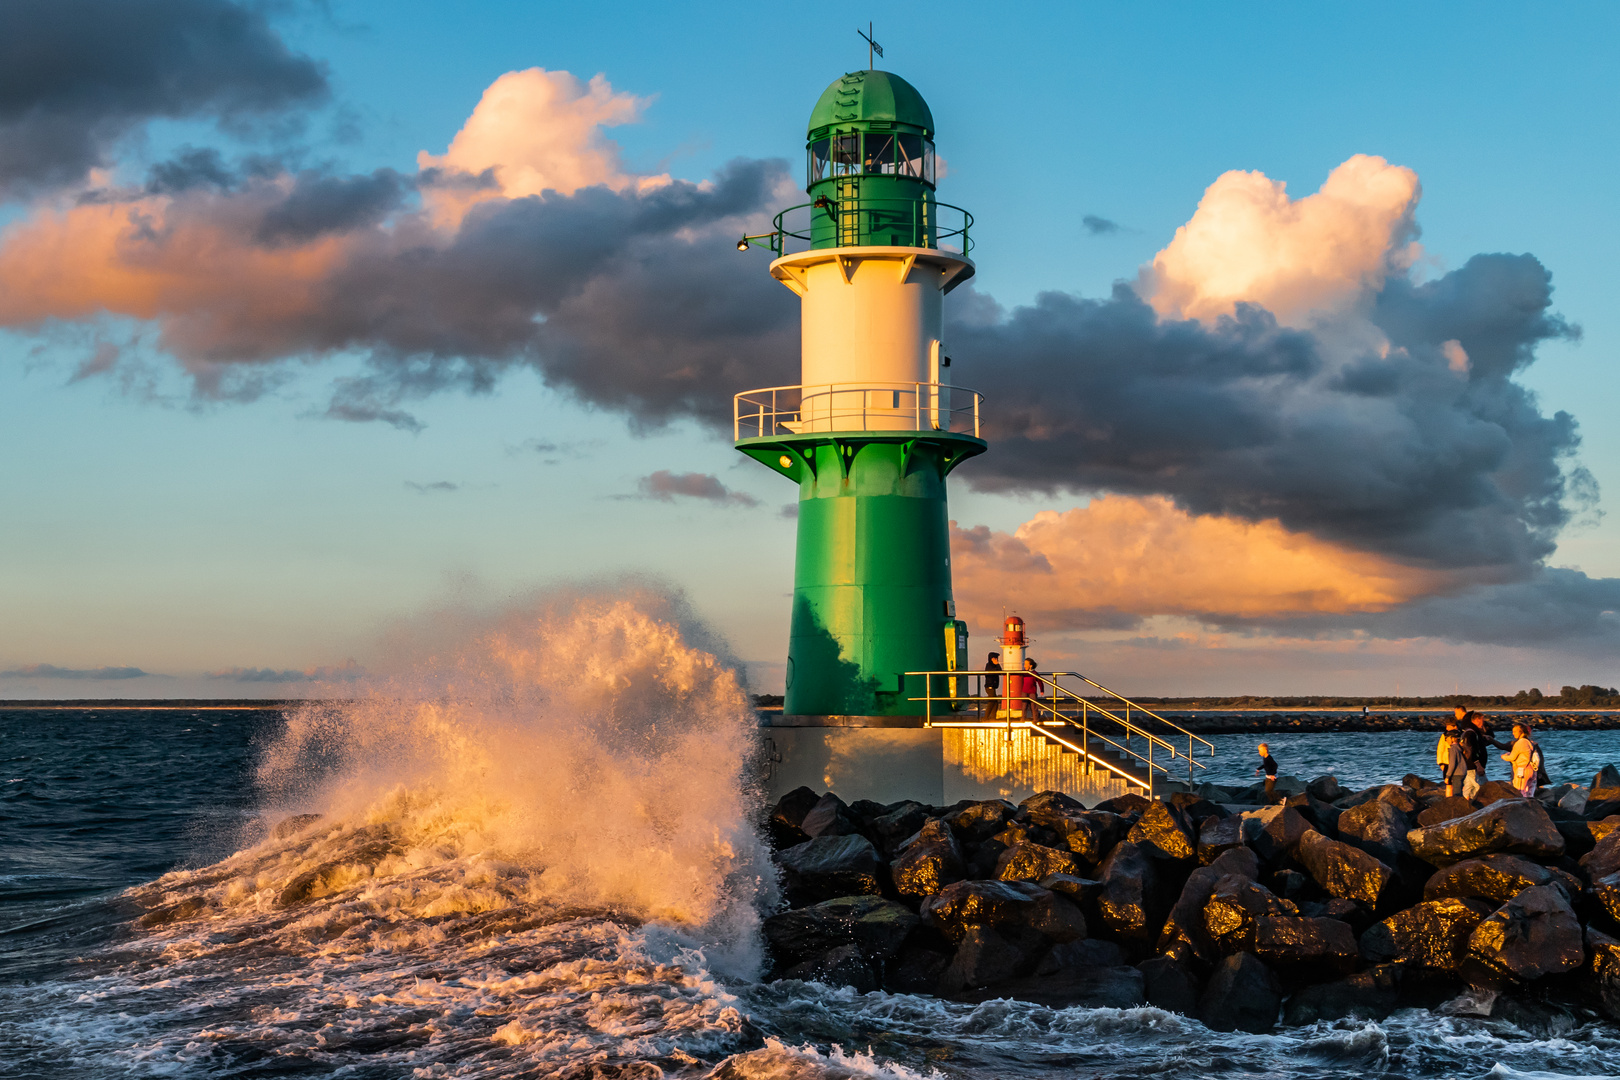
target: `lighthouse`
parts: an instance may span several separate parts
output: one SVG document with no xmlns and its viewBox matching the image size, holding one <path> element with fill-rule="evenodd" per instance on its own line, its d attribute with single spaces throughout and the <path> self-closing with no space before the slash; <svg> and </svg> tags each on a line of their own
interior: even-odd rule
<svg viewBox="0 0 1620 1080">
<path fill-rule="evenodd" d="M 874 726 L 903 726 L 924 713 L 930 676 L 909 674 L 967 669 L 966 626 L 955 617 L 948 532 L 947 479 L 958 464 L 988 448 L 980 435 L 980 394 L 952 384 L 950 347 L 942 335 L 945 296 L 973 275 L 970 214 L 936 199 L 935 119 L 922 95 L 907 81 L 889 72 L 863 69 L 840 77 L 823 92 L 809 118 L 805 156 L 807 202 L 779 213 L 771 233 L 744 237 L 738 248 L 769 247 L 775 257 L 768 271 L 801 300 L 802 342 L 800 383 L 741 392 L 735 397 L 734 433 L 737 449 L 799 485 L 796 551 L 784 715 Z M 955 681 L 934 676 L 933 694 Z"/>
</svg>

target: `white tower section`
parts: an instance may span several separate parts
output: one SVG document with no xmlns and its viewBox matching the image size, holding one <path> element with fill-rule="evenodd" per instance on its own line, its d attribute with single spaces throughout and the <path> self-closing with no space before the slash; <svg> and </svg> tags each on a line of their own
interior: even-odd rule
<svg viewBox="0 0 1620 1080">
<path fill-rule="evenodd" d="M 770 273 L 802 298 L 801 402 L 798 421 L 791 426 L 797 432 L 856 430 L 936 430 L 948 425 L 950 410 L 948 354 L 942 341 L 942 296 L 975 272 L 971 260 L 932 248 L 861 246 L 815 249 L 775 260 Z"/>
</svg>

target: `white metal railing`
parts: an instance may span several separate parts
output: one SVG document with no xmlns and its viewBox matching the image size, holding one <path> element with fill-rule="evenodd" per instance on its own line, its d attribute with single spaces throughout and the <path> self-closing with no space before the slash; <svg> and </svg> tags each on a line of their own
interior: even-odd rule
<svg viewBox="0 0 1620 1080">
<path fill-rule="evenodd" d="M 734 396 L 734 440 L 823 432 L 860 431 L 939 431 L 980 437 L 980 406 L 984 396 L 973 390 L 941 383 L 875 382 L 779 386 L 746 391 Z"/>
</svg>

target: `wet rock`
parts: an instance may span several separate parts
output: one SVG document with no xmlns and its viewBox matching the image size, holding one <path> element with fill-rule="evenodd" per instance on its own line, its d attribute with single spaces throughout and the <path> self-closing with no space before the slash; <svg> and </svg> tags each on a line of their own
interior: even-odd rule
<svg viewBox="0 0 1620 1080">
<path fill-rule="evenodd" d="M 300 814 L 289 817 L 278 822 L 271 830 L 272 839 L 280 840 L 289 838 L 303 832 L 323 818 L 321 814 Z"/>
<path fill-rule="evenodd" d="M 878 876 L 880 863 L 875 849 L 869 840 L 859 835 L 817 837 L 779 853 L 776 858 L 784 873 L 785 892 L 790 904 L 802 906 L 839 897 L 880 893 Z"/>
<path fill-rule="evenodd" d="M 1471 935 L 1461 973 L 1470 983 L 1494 988 L 1579 969 L 1585 959 L 1581 927 L 1563 889 L 1553 886 L 1530 886 L 1481 922 Z"/>
<path fill-rule="evenodd" d="M 1197 851 L 1197 856 L 1200 863 L 1208 865 L 1225 851 L 1245 847 L 1242 836 L 1243 818 L 1234 815 L 1223 818 L 1207 818 L 1200 824 Z"/>
<path fill-rule="evenodd" d="M 1298 905 L 1302 915 L 1311 917 L 1336 919 L 1347 924 L 1355 935 L 1359 935 L 1375 922 L 1372 909 L 1365 905 L 1352 900 L 1334 897 L 1323 901 L 1308 901 Z"/>
<path fill-rule="evenodd" d="M 1141 847 L 1149 854 L 1157 858 L 1171 860 L 1193 860 L 1197 855 L 1196 834 L 1181 812 L 1165 801 L 1154 801 L 1144 809 L 1141 817 L 1128 833 L 1127 839 Z"/>
<path fill-rule="evenodd" d="M 812 839 L 827 836 L 845 836 L 856 835 L 861 832 L 860 824 L 856 817 L 836 794 L 828 792 L 806 814 L 800 825 L 801 832 Z"/>
<path fill-rule="evenodd" d="M 1597 840 L 1592 831 L 1592 824 L 1583 819 L 1571 820 L 1563 820 L 1555 818 L 1554 824 L 1565 844 L 1565 855 L 1578 858 L 1590 852 L 1595 848 Z"/>
<path fill-rule="evenodd" d="M 1612 924 L 1620 926 L 1620 872 L 1592 881 L 1590 893 L 1594 905 L 1606 915 Z"/>
<path fill-rule="evenodd" d="M 1353 972 L 1357 966 L 1358 950 L 1356 939 L 1348 924 L 1336 919 L 1283 915 L 1263 915 L 1255 918 L 1251 932 L 1253 953 L 1284 980 L 1297 983 L 1312 982 Z"/>
<path fill-rule="evenodd" d="M 1063 820 L 1056 828 L 1070 851 L 1089 864 L 1099 863 L 1118 843 L 1124 840 L 1131 826 L 1129 819 L 1108 811 L 1090 811 L 1071 815 Z"/>
<path fill-rule="evenodd" d="M 1156 950 L 1184 964 L 1201 968 L 1217 959 L 1215 944 L 1208 936 L 1204 911 L 1218 884 L 1224 880 L 1253 880 L 1259 869 L 1258 858 L 1248 848 L 1237 848 L 1223 854 L 1210 865 L 1192 871 L 1170 911 L 1158 936 Z"/>
<path fill-rule="evenodd" d="M 898 851 L 907 839 L 917 834 L 930 820 L 930 808 L 918 803 L 908 801 L 886 808 L 886 812 L 874 818 L 871 824 L 871 831 L 881 851 L 891 856 Z"/>
<path fill-rule="evenodd" d="M 1620 872 L 1620 830 L 1609 834 L 1596 844 L 1593 850 L 1580 858 L 1579 865 L 1593 881 Z"/>
<path fill-rule="evenodd" d="M 1053 874 L 1037 882 L 1041 887 L 1066 897 L 1072 902 L 1083 907 L 1087 905 L 1099 895 L 1103 886 L 1101 881 L 1068 874 Z"/>
<path fill-rule="evenodd" d="M 1417 816 L 1418 827 L 1429 827 L 1467 816 L 1475 812 L 1478 808 L 1472 801 L 1464 797 L 1460 793 L 1448 798 L 1442 797 L 1420 811 Z"/>
<path fill-rule="evenodd" d="M 845 945 L 812 959 L 793 966 L 783 971 L 782 978 L 821 983 L 830 987 L 851 987 L 862 994 L 878 989 L 879 984 L 873 968 L 862 956 L 859 949 L 853 945 Z"/>
<path fill-rule="evenodd" d="M 1125 940 L 1143 943 L 1152 942 L 1162 924 L 1163 909 L 1158 871 L 1154 860 L 1140 846 L 1126 841 L 1116 845 L 1099 867 L 1098 875 L 1104 885 L 1096 900 L 1097 909 L 1105 927 L 1113 934 Z"/>
<path fill-rule="evenodd" d="M 1017 811 L 1016 807 L 1003 800 L 986 800 L 972 803 L 967 806 L 944 815 L 944 819 L 964 842 L 978 843 L 988 839 L 1004 829 Z"/>
<path fill-rule="evenodd" d="M 1311 826 L 1331 838 L 1337 834 L 1338 821 L 1343 811 L 1332 805 L 1311 795 L 1307 792 L 1287 798 L 1285 805 L 1299 812 Z"/>
<path fill-rule="evenodd" d="M 896 892 L 903 896 L 916 899 L 936 894 L 948 885 L 961 880 L 966 876 L 965 864 L 954 834 L 942 821 L 929 821 L 915 839 L 909 842 L 891 864 L 891 875 Z"/>
<path fill-rule="evenodd" d="M 855 945 L 867 961 L 880 964 L 896 956 L 908 937 L 919 925 L 919 917 L 903 906 L 878 896 L 864 895 L 840 897 L 804 908 L 782 912 L 765 920 L 763 924 L 764 935 L 780 965 L 789 966 L 820 956 L 845 945 Z"/>
<path fill-rule="evenodd" d="M 1317 885 L 1331 896 L 1357 901 L 1378 910 L 1386 903 L 1395 874 L 1391 867 L 1368 853 L 1341 841 L 1331 840 L 1312 830 L 1302 837 L 1296 849 L 1296 858 Z"/>
<path fill-rule="evenodd" d="M 1413 854 L 1427 862 L 1442 868 L 1471 857 L 1501 852 L 1542 857 L 1555 857 L 1564 851 L 1564 841 L 1545 809 L 1534 800 L 1516 799 L 1497 801 L 1466 817 L 1409 832 L 1408 839 Z"/>
<path fill-rule="evenodd" d="M 941 992 L 942 977 L 950 965 L 953 953 L 943 952 L 919 943 L 912 943 L 904 947 L 898 957 L 885 968 L 883 987 L 890 992 L 933 995 Z"/>
<path fill-rule="evenodd" d="M 1263 962 L 1250 953 L 1236 953 L 1224 959 L 1216 968 L 1208 982 L 1199 1003 L 1198 1014 L 1200 1020 L 1212 1030 L 1224 1032 L 1238 1030 L 1256 1034 L 1268 1033 L 1275 1026 L 1282 997 L 1281 987 L 1276 978 Z"/>
<path fill-rule="evenodd" d="M 1012 882 L 1010 886 L 1023 892 L 1031 898 L 1034 905 L 1023 913 L 1023 924 L 1041 933 L 1053 942 L 1064 943 L 1087 937 L 1088 927 L 1083 913 L 1076 904 L 1065 897 L 1029 882 Z"/>
<path fill-rule="evenodd" d="M 999 983 L 1031 973 L 1049 947 L 1043 936 L 1025 927 L 1014 925 L 974 925 L 968 927 L 958 945 L 951 963 L 942 978 L 942 988 L 948 993 Z"/>
<path fill-rule="evenodd" d="M 1374 799 L 1343 812 L 1339 820 L 1339 839 L 1360 849 L 1392 868 L 1396 866 L 1401 855 L 1411 853 L 1406 835 L 1414 826 L 1413 818 L 1384 799 Z"/>
<path fill-rule="evenodd" d="M 782 850 L 804 842 L 811 838 L 800 828 L 804 818 L 821 799 L 821 795 L 808 787 L 802 786 L 783 795 L 773 809 L 769 821 L 769 827 L 773 847 Z"/>
<path fill-rule="evenodd" d="M 1083 804 L 1065 794 L 1055 791 L 1045 791 L 1026 799 L 1019 804 L 1020 817 L 1040 826 L 1053 829 L 1061 834 L 1065 831 L 1060 825 L 1070 816 L 1085 812 Z"/>
<path fill-rule="evenodd" d="M 1589 828 L 1595 842 L 1600 842 L 1611 833 L 1620 829 L 1620 813 L 1589 823 Z"/>
<path fill-rule="evenodd" d="M 1285 867 L 1264 876 L 1262 883 L 1277 896 L 1297 903 L 1305 900 L 1313 888 L 1311 881 L 1303 872 Z"/>
<path fill-rule="evenodd" d="M 1581 786 L 1572 786 L 1569 791 L 1560 796 L 1556 801 L 1556 806 L 1561 810 L 1577 816 L 1583 815 L 1588 801 L 1589 789 Z"/>
<path fill-rule="evenodd" d="M 1052 974 L 1068 968 L 1116 967 L 1125 964 L 1124 953 L 1116 943 L 1087 938 L 1056 945 L 1051 948 L 1034 971 L 1038 975 Z"/>
<path fill-rule="evenodd" d="M 1174 958 L 1167 956 L 1155 956 L 1136 966 L 1143 978 L 1143 990 L 1148 1004 L 1163 1010 L 1189 1016 L 1197 1015 L 1200 986 L 1196 976 Z"/>
<path fill-rule="evenodd" d="M 1035 902 L 1031 895 L 1004 882 L 976 880 L 952 883 L 923 901 L 919 913 L 924 923 L 936 929 L 954 944 L 960 942 L 972 925 L 1023 925 Z"/>
<path fill-rule="evenodd" d="M 1147 1002 L 1141 973 L 1130 966 L 1068 968 L 1045 975 L 1039 974 L 1003 981 L 979 990 L 957 994 L 955 1000 L 972 1004 L 1004 997 L 1054 1008 L 1101 1008 L 1124 1009 L 1139 1007 Z"/>
<path fill-rule="evenodd" d="M 1242 831 L 1245 843 L 1266 863 L 1275 863 L 1292 855 L 1295 847 L 1306 833 L 1315 831 L 1298 811 L 1282 804 L 1244 813 Z"/>
<path fill-rule="evenodd" d="M 1491 913 L 1491 906 L 1476 900 L 1450 898 L 1423 902 L 1389 917 L 1364 932 L 1359 943 L 1360 954 L 1370 965 L 1400 961 L 1411 967 L 1450 973 L 1458 971 L 1467 955 L 1469 938 L 1478 925 Z"/>
<path fill-rule="evenodd" d="M 1217 882 L 1202 910 L 1203 927 L 1206 940 L 1221 953 L 1252 951 L 1254 921 L 1261 916 L 1299 914 L 1296 905 L 1280 898 L 1258 883 L 1237 875 L 1227 875 Z"/>
<path fill-rule="evenodd" d="M 1536 885 L 1559 884 L 1572 899 L 1580 893 L 1580 883 L 1566 872 L 1546 867 L 1519 856 L 1503 854 L 1495 854 L 1465 860 L 1435 874 L 1425 886 L 1423 896 L 1427 900 L 1449 897 L 1474 897 L 1504 903 L 1526 888 Z"/>
<path fill-rule="evenodd" d="M 1615 788 L 1620 788 L 1620 769 L 1613 764 L 1609 764 L 1602 767 L 1593 777 L 1588 787 L 1592 789 Z"/>
<path fill-rule="evenodd" d="M 1004 881 L 1038 881 L 1052 875 L 1067 875 L 1077 877 L 1082 868 L 1077 859 L 1069 852 L 1029 842 L 1023 842 L 1007 849 L 1000 857 L 995 868 L 995 878 Z"/>
<path fill-rule="evenodd" d="M 1152 801 L 1144 796 L 1136 793 L 1128 793 L 1099 803 L 1092 809 L 1109 812 L 1123 816 L 1143 812 Z"/>
<path fill-rule="evenodd" d="M 1594 927 L 1588 927 L 1585 934 L 1586 950 L 1590 959 L 1587 972 L 1592 986 L 1604 1011 L 1611 1019 L 1620 1020 L 1620 940 Z"/>
<path fill-rule="evenodd" d="M 1322 1021 L 1332 1021 L 1353 1017 L 1364 1020 L 1380 1021 L 1386 1018 L 1399 1006 L 1401 970 L 1400 965 L 1384 964 L 1336 981 L 1305 987 L 1289 999 L 1284 1011 L 1284 1023 L 1290 1026 L 1303 1026 Z"/>
<path fill-rule="evenodd" d="M 1195 792 L 1176 792 L 1165 800 L 1178 811 L 1196 834 L 1204 820 L 1211 818 L 1224 818 L 1234 816 L 1217 802 Z"/>
<path fill-rule="evenodd" d="M 1307 784 L 1306 792 L 1321 801 L 1331 803 L 1342 798 L 1347 794 L 1340 786 L 1335 776 L 1330 774 L 1313 779 Z"/>
</svg>

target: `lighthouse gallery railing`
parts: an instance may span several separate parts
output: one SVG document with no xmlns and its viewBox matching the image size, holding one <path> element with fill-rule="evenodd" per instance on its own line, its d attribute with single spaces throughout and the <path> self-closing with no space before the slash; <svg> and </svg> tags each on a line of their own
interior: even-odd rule
<svg viewBox="0 0 1620 1080">
<path fill-rule="evenodd" d="M 890 382 L 864 382 L 781 386 L 745 391 L 734 396 L 734 441 L 810 433 L 855 431 L 942 432 L 980 436 L 981 394 L 968 388 L 937 383 Z"/>
</svg>

